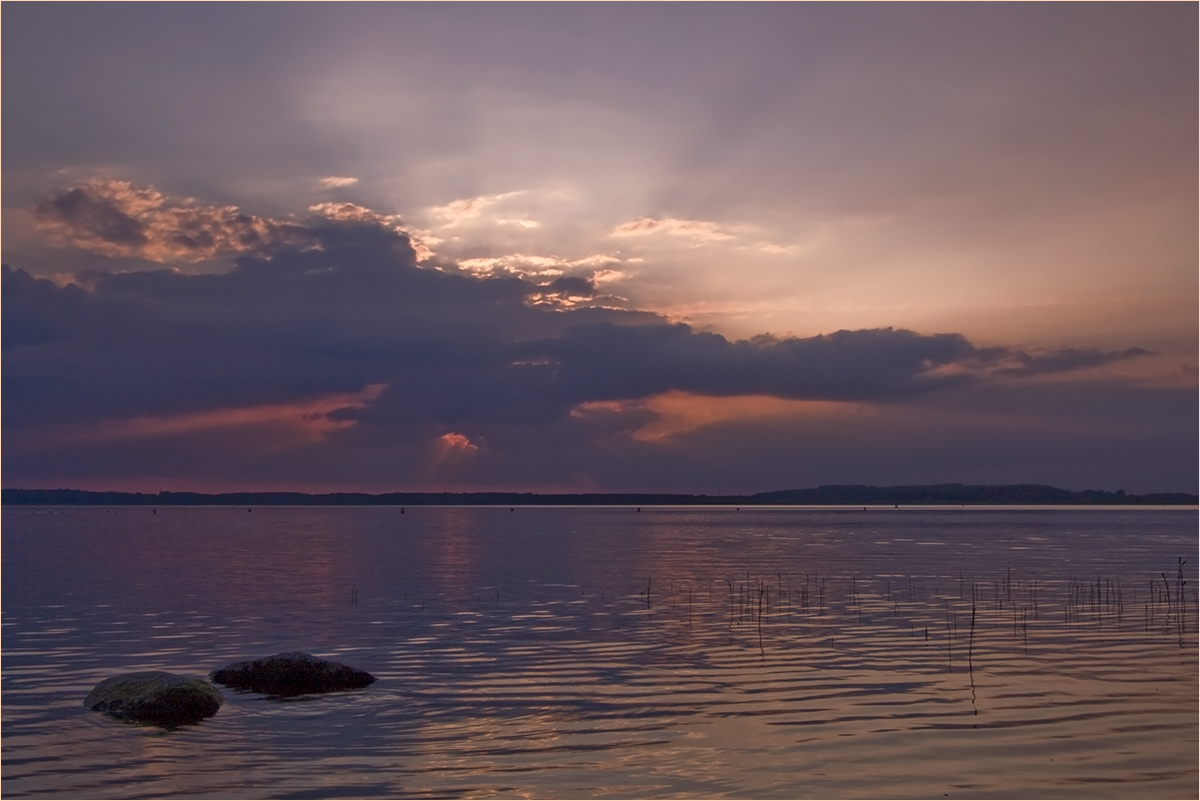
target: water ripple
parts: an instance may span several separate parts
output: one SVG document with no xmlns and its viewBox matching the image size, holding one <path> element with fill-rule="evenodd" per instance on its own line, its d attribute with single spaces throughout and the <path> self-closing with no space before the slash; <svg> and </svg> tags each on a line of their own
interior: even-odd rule
<svg viewBox="0 0 1200 801">
<path fill-rule="evenodd" d="M 388 509 L 263 509 L 250 516 L 219 508 L 104 517 L 103 509 L 49 516 L 4 509 L 3 698 L 3 793 L 11 798 L 268 797 L 689 797 L 1194 796 L 1197 781 L 1197 609 L 1194 595 L 1168 596 L 1160 574 L 1194 546 L 1195 514 L 912 513 L 859 526 L 849 514 L 765 510 L 736 517 L 720 511 L 648 510 L 635 519 L 625 510 L 411 510 L 403 519 Z M 366 668 L 380 679 L 366 690 L 284 700 L 227 690 L 223 710 L 203 724 L 171 730 L 122 724 L 83 709 L 81 699 L 97 681 L 124 670 L 161 669 L 199 677 L 228 662 L 298 648 Z M 116 555 L 144 553 L 137 566 Z"/>
</svg>

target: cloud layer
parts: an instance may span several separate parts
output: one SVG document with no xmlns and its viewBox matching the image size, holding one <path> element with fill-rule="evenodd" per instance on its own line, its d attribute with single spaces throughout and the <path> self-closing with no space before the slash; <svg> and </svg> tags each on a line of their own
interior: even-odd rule
<svg viewBox="0 0 1200 801">
<path fill-rule="evenodd" d="M 816 337 L 733 340 L 649 313 L 605 307 L 587 279 L 563 276 L 551 282 L 419 267 L 410 240 L 386 218 L 359 207 L 337 206 L 295 224 L 258 220 L 261 230 L 287 235 L 253 239 L 226 274 L 190 274 L 168 270 L 89 275 L 63 287 L 6 265 L 3 280 L 3 369 L 6 482 L 32 481 L 53 465 L 94 463 L 103 446 L 103 474 L 131 480 L 170 453 L 201 483 L 218 479 L 221 449 L 226 464 L 257 463 L 259 483 L 299 482 L 314 486 L 366 480 L 374 486 L 423 486 L 436 479 L 457 486 L 657 486 L 635 464 L 672 463 L 687 446 L 724 431 L 729 439 L 709 452 L 714 474 L 736 469 L 741 453 L 765 446 L 753 432 L 768 418 L 801 432 L 823 417 L 844 422 L 850 411 L 914 409 L 990 386 L 1022 386 L 1142 356 L 1145 350 L 1061 349 L 1037 353 L 1009 347 L 978 347 L 959 334 L 926 335 L 895 329 L 841 331 Z M 166 207 L 160 196 L 117 185 L 86 196 L 134 225 L 135 235 L 85 214 L 56 216 L 56 233 L 78 247 L 188 248 L 186 237 L 200 218 L 223 233 L 230 218 L 200 206 Z M 337 467 L 353 461 L 381 470 L 372 483 L 362 470 Z M 432 464 L 458 464 L 459 476 L 432 469 Z M 216 240 L 233 249 L 247 240 L 223 235 Z M 658 483 L 696 480 L 685 471 L 681 478 L 664 473 Z M 573 303 L 546 304 L 554 293 Z M 386 452 L 392 466 L 377 467 Z"/>
</svg>

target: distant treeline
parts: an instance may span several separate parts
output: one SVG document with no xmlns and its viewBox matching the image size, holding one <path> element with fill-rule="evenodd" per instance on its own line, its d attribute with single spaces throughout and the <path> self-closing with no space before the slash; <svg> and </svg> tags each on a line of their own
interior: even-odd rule
<svg viewBox="0 0 1200 801">
<path fill-rule="evenodd" d="M 1182 493 L 1154 493 L 1139 495 L 1127 494 L 1122 490 L 1112 492 L 1097 490 L 1072 491 L 1044 485 L 1026 484 L 988 486 L 983 485 L 942 484 L 931 485 L 879 487 L 860 485 L 829 485 L 811 489 L 789 490 L 759 493 L 751 497 L 752 503 L 767 504 L 1005 504 L 1104 505 L 1196 505 L 1200 500 L 1197 495 Z"/>
<path fill-rule="evenodd" d="M 281 492 L 249 492 L 210 494 L 183 492 L 160 492 L 156 494 L 86 491 L 67 489 L 2 489 L 2 504 L 25 505 L 356 505 L 414 506 L 427 505 L 623 505 L 627 506 L 678 505 L 935 505 L 939 504 L 1028 505 L 1197 505 L 1200 497 L 1184 493 L 1155 493 L 1139 495 L 1095 490 L 1076 492 L 1043 485 L 1026 484 L 993 486 L 979 485 L 944 484 L 938 485 L 877 487 L 864 485 L 824 485 L 816 488 L 774 491 L 741 496 L 638 493 L 574 493 L 552 494 L 497 492 L 446 493 L 408 492 L 377 494 L 355 493 L 310 494 Z"/>
</svg>

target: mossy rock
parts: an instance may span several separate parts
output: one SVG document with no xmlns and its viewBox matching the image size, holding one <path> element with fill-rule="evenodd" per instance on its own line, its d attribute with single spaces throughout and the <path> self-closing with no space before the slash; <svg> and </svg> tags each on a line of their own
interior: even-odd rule
<svg viewBox="0 0 1200 801">
<path fill-rule="evenodd" d="M 88 709 L 105 713 L 122 720 L 166 726 L 196 723 L 215 714 L 223 703 L 224 699 L 219 690 L 204 681 L 162 671 L 146 671 L 119 675 L 99 682 L 86 697 L 83 703 Z"/>
<path fill-rule="evenodd" d="M 212 681 L 227 686 L 275 696 L 292 696 L 363 688 L 376 681 L 369 673 L 337 662 L 322 660 L 302 652 L 282 653 L 256 660 L 233 663 L 210 674 Z"/>
</svg>

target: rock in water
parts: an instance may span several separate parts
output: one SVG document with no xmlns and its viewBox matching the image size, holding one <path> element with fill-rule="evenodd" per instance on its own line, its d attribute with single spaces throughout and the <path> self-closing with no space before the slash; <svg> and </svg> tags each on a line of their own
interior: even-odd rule
<svg viewBox="0 0 1200 801">
<path fill-rule="evenodd" d="M 119 719 L 168 726 L 195 723 L 216 713 L 224 700 L 219 690 L 204 681 L 161 671 L 146 671 L 124 674 L 104 680 L 97 684 L 84 700 L 84 705 L 91 710 L 104 712 Z"/>
<path fill-rule="evenodd" d="M 210 673 L 210 679 L 219 684 L 271 695 L 288 696 L 362 688 L 376 681 L 375 677 L 364 671 L 335 662 L 319 659 L 302 652 L 283 653 L 257 660 L 233 663 Z"/>
</svg>

